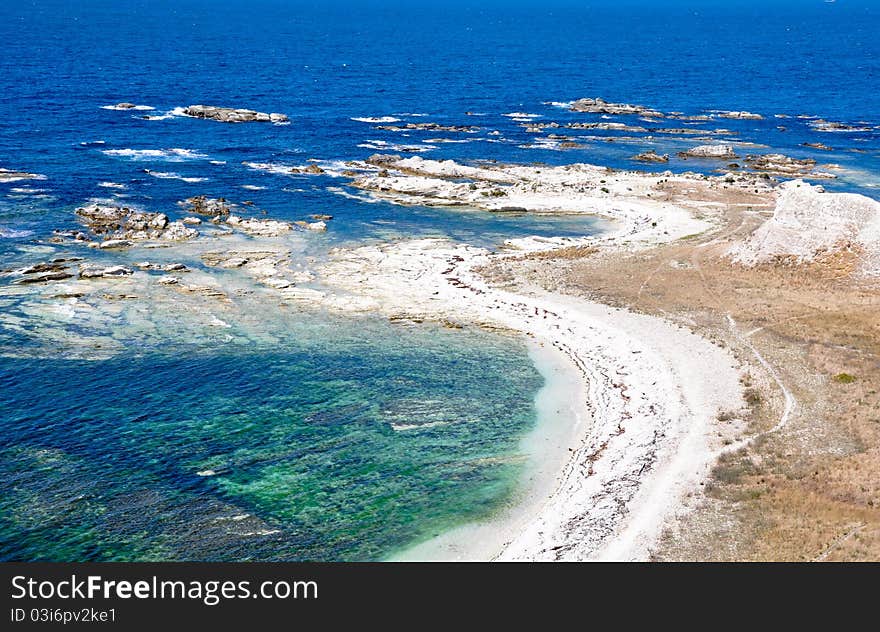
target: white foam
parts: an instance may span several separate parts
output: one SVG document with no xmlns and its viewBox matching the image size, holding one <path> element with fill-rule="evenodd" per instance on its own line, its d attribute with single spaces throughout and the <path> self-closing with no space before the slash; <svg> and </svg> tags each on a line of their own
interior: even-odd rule
<svg viewBox="0 0 880 632">
<path fill-rule="evenodd" d="M 398 122 L 402 119 L 392 116 L 382 116 L 380 117 L 352 117 L 351 120 L 360 122 L 371 123 L 389 123 Z"/>
<path fill-rule="evenodd" d="M 174 172 L 159 172 L 147 170 L 148 175 L 161 179 L 174 179 L 190 183 L 194 183 L 205 182 L 209 180 L 209 178 L 203 177 L 186 177 Z"/>
<path fill-rule="evenodd" d="M 404 152 L 417 153 L 429 151 L 437 148 L 436 146 L 428 144 L 416 145 L 400 144 L 396 144 L 381 140 L 368 140 L 363 143 L 356 145 L 361 148 L 380 150 L 387 150 Z"/>
<path fill-rule="evenodd" d="M 552 101 L 543 102 L 544 105 L 548 105 L 559 108 L 568 109 L 570 108 L 573 102 L 571 101 L 566 102 Z"/>
<path fill-rule="evenodd" d="M 520 120 L 525 120 L 527 121 L 533 119 L 542 118 L 542 115 L 538 114 L 526 113 L 520 112 L 504 113 L 503 116 L 519 121 Z"/>
<path fill-rule="evenodd" d="M 187 160 L 194 160 L 208 158 L 205 154 L 200 153 L 193 150 L 180 148 L 164 149 L 138 149 L 127 148 L 123 149 L 118 149 L 102 150 L 102 153 L 109 156 L 127 158 L 136 161 L 150 161 L 181 162 Z"/>
<path fill-rule="evenodd" d="M 119 183 L 106 181 L 98 183 L 98 187 L 106 188 L 122 190 L 127 189 L 127 185 Z"/>
<path fill-rule="evenodd" d="M 14 187 L 10 189 L 10 193 L 29 195 L 40 194 L 45 193 L 49 190 L 45 189 L 25 186 L 23 187 Z"/>
<path fill-rule="evenodd" d="M 155 109 L 154 107 L 143 105 L 136 105 L 132 107 L 121 107 L 118 105 L 106 105 L 101 107 L 101 109 L 109 110 L 122 111 L 150 111 Z"/>
<path fill-rule="evenodd" d="M 20 229 L 16 229 L 0 227 L 0 238 L 10 238 L 25 237 L 33 234 L 33 231 Z"/>
</svg>

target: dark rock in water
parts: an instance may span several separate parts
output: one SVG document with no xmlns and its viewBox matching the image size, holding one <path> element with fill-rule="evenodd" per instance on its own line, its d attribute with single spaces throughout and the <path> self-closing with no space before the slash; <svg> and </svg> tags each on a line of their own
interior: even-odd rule
<svg viewBox="0 0 880 632">
<path fill-rule="evenodd" d="M 833 151 L 833 148 L 822 143 L 818 142 L 807 142 L 802 144 L 802 146 L 810 148 L 817 149 L 825 151 Z"/>
<path fill-rule="evenodd" d="M 718 145 L 703 145 L 697 146 L 683 152 L 679 152 L 679 157 L 686 158 L 692 157 L 697 158 L 728 159 L 733 159 L 738 157 L 735 153 L 733 147 L 729 145 L 720 144 Z"/>
<path fill-rule="evenodd" d="M 230 207 L 224 198 L 208 198 L 203 195 L 188 198 L 185 202 L 191 205 L 186 208 L 187 212 L 199 215 L 211 217 L 227 217 L 230 213 Z"/>
<path fill-rule="evenodd" d="M 48 263 L 42 263 L 36 264 L 22 270 L 21 273 L 26 275 L 31 274 L 47 272 L 57 272 L 65 270 L 66 266 L 61 262 L 52 262 Z"/>
<path fill-rule="evenodd" d="M 585 98 L 574 101 L 570 106 L 570 110 L 576 112 L 594 113 L 614 115 L 626 114 L 633 115 L 638 115 L 651 118 L 661 118 L 664 116 L 661 112 L 639 105 L 611 103 L 601 98 Z"/>
<path fill-rule="evenodd" d="M 781 154 L 764 154 L 760 155 L 750 155 L 746 157 L 746 161 L 752 169 L 766 173 L 786 177 L 809 177 L 836 178 L 833 174 L 815 171 L 816 165 L 816 160 L 810 158 L 798 159 Z"/>
<path fill-rule="evenodd" d="M 61 280 L 67 279 L 73 276 L 71 273 L 64 271 L 53 271 L 49 272 L 45 272 L 25 277 L 17 280 L 15 283 L 20 284 L 30 284 Z"/>
<path fill-rule="evenodd" d="M 118 248 L 130 246 L 132 241 L 149 240 L 179 240 L 190 239 L 199 235 L 197 230 L 184 226 L 180 221 L 171 222 L 165 214 L 135 211 L 127 207 L 107 206 L 96 204 L 92 206 L 77 209 L 76 214 L 87 226 L 92 233 L 106 239 L 97 247 L 104 248 Z"/>
<path fill-rule="evenodd" d="M 401 155 L 389 154 L 373 154 L 367 158 L 366 162 L 373 165 L 383 165 L 394 164 L 402 159 Z"/>
<path fill-rule="evenodd" d="M 127 102 L 123 102 L 116 104 L 114 107 L 118 109 L 132 109 L 136 107 L 137 106 L 133 103 Z"/>
<path fill-rule="evenodd" d="M 309 216 L 311 219 L 321 221 L 328 221 L 333 219 L 333 215 L 321 214 L 313 214 Z"/>
<path fill-rule="evenodd" d="M 6 169 L 4 168 L 0 168 L 0 182 L 5 181 L 12 181 L 24 179 L 37 179 L 42 177 L 37 174 L 20 171 Z"/>
<path fill-rule="evenodd" d="M 118 265 L 105 267 L 92 264 L 85 264 L 80 267 L 79 275 L 81 279 L 102 278 L 115 278 L 128 276 L 134 273 L 132 270 L 124 266 Z"/>
<path fill-rule="evenodd" d="M 432 122 L 420 122 L 418 123 L 408 123 L 405 125 L 377 125 L 376 129 L 388 131 L 415 131 L 459 132 L 470 133 L 477 132 L 480 128 L 475 126 L 455 125 L 444 125 Z"/>
<path fill-rule="evenodd" d="M 290 121 L 286 115 L 278 113 L 265 113 L 252 110 L 244 109 L 227 108 L 223 107 L 202 105 L 190 105 L 182 111 L 187 116 L 230 123 L 255 122 L 265 122 L 280 123 Z"/>
<path fill-rule="evenodd" d="M 669 155 L 665 154 L 661 155 L 657 154 L 655 150 L 650 150 L 636 155 L 631 159 L 643 162 L 666 163 L 669 161 Z"/>
</svg>

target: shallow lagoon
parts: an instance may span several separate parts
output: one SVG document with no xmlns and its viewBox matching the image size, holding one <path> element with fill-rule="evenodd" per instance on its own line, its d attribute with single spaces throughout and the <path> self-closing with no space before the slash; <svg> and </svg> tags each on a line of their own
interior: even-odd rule
<svg viewBox="0 0 880 632">
<path fill-rule="evenodd" d="M 328 328 L 326 320 L 311 332 L 302 324 L 284 345 L 211 348 L 185 347 L 135 348 L 104 360 L 0 358 L 0 387 L 5 397 L 0 469 L 6 490 L 0 508 L 0 559 L 105 560 L 189 559 L 375 560 L 466 522 L 486 517 L 514 499 L 523 461 L 518 441 L 535 423 L 533 396 L 543 383 L 521 342 L 507 336 L 390 324 L 378 320 L 338 321 Z"/>
</svg>

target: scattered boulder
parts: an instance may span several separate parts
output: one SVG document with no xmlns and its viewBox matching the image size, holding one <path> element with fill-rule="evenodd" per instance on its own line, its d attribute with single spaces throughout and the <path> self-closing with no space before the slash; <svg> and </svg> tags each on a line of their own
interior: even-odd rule
<svg viewBox="0 0 880 632">
<path fill-rule="evenodd" d="M 286 115 L 278 113 L 266 113 L 245 109 L 240 109 L 203 105 L 191 105 L 183 109 L 184 115 L 196 118 L 207 119 L 228 123 L 259 122 L 281 123 L 290 121 Z"/>
</svg>

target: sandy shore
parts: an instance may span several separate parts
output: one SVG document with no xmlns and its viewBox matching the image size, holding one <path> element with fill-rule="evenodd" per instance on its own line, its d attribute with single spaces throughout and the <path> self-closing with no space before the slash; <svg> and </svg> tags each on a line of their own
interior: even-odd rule
<svg viewBox="0 0 880 632">
<path fill-rule="evenodd" d="M 554 476 L 538 477 L 538 488 L 527 492 L 527 503 L 536 509 L 526 518 L 514 510 L 501 528 L 496 524 L 489 536 L 475 538 L 487 544 L 481 551 L 461 547 L 452 533 L 443 544 L 427 545 L 419 550 L 427 556 L 528 560 L 589 559 L 602 555 L 606 546 L 615 545 L 606 554 L 616 559 L 641 558 L 657 534 L 666 511 L 675 508 L 677 497 L 695 478 L 705 474 L 714 448 L 710 436 L 716 431 L 712 423 L 721 410 L 742 407 L 737 363 L 730 355 L 701 338 L 667 322 L 588 301 L 559 297 L 543 292 L 528 294 L 507 292 L 486 283 L 475 269 L 504 256 L 439 240 L 418 240 L 338 252 L 334 260 L 318 272 L 324 282 L 339 289 L 325 299 L 336 308 L 346 307 L 346 293 L 351 295 L 350 309 L 379 311 L 393 318 L 468 323 L 516 331 L 563 356 L 579 376 L 580 386 L 559 388 L 549 383 L 556 409 L 572 429 L 563 466 Z M 552 447 L 551 452 L 550 462 L 560 463 L 559 450 Z"/>
</svg>

